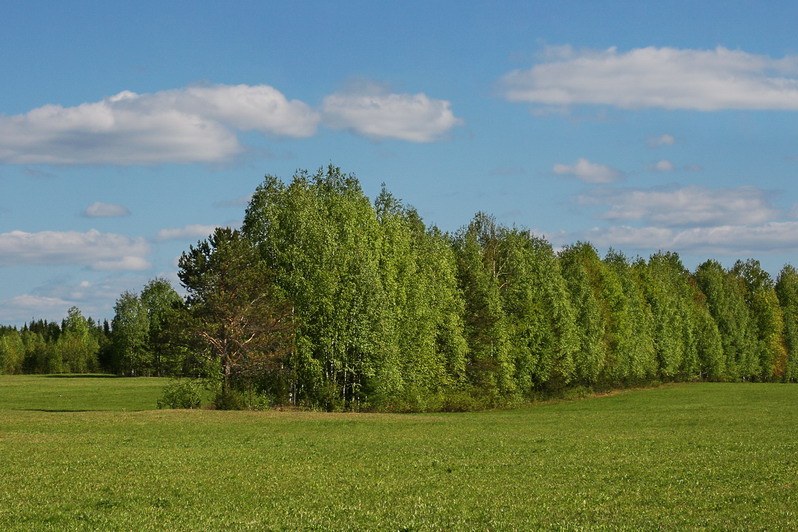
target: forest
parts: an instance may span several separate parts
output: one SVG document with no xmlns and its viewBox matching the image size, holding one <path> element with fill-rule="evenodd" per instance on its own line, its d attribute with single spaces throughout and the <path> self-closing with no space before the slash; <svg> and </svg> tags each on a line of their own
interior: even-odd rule
<svg viewBox="0 0 798 532">
<path fill-rule="evenodd" d="M 178 274 L 187 295 L 181 297 L 166 279 L 153 279 L 139 293 L 125 292 L 117 299 L 112 323 L 92 321 L 74 307 L 61 323 L 34 321 L 20 328 L 0 327 L 0 373 L 104 372 L 132 376 L 199 377 L 218 384 L 217 406 L 243 406 L 253 394 L 273 405 L 293 405 L 330 410 L 460 410 L 508 406 L 577 389 L 602 390 L 677 381 L 727 381 L 798 382 L 798 270 L 786 264 L 774 280 L 755 259 L 739 260 L 728 270 L 715 260 L 707 260 L 690 272 L 675 252 L 661 251 L 647 258 L 630 258 L 612 249 L 602 258 L 590 243 L 580 241 L 556 251 L 548 241 L 522 228 L 504 226 L 480 212 L 461 230 L 451 234 L 425 224 L 418 212 L 383 189 L 374 201 L 365 195 L 357 178 L 331 165 L 314 173 L 299 170 L 289 183 L 268 175 L 253 194 L 240 229 L 220 228 L 181 255 Z"/>
</svg>

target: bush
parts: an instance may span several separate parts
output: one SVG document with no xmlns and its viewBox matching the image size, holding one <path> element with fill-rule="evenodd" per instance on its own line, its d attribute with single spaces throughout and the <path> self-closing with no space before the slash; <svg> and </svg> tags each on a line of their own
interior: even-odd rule
<svg viewBox="0 0 798 532">
<path fill-rule="evenodd" d="M 246 402 L 242 393 L 234 389 L 228 389 L 225 391 L 219 391 L 216 395 L 213 402 L 214 406 L 217 410 L 242 410 L 246 408 Z"/>
<path fill-rule="evenodd" d="M 164 389 L 161 397 L 157 402 L 158 409 L 189 409 L 200 408 L 202 403 L 204 392 L 207 387 L 205 383 L 201 381 L 193 379 L 171 381 Z"/>
<path fill-rule="evenodd" d="M 255 390 L 249 390 L 229 389 L 224 393 L 219 391 L 213 401 L 214 407 L 218 410 L 265 410 L 269 408 L 270 404 L 268 396 Z"/>
</svg>

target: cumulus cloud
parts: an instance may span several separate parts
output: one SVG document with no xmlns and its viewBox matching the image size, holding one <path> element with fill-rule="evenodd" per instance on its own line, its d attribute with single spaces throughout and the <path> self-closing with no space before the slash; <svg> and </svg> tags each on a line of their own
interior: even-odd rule
<svg viewBox="0 0 798 532">
<path fill-rule="evenodd" d="M 615 221 L 640 221 L 658 226 L 696 226 L 761 224 L 776 217 L 779 213 L 771 204 L 765 191 L 752 186 L 712 189 L 696 186 L 678 187 L 671 186 L 646 189 L 626 189 L 618 190 L 598 189 L 579 196 L 578 201 L 582 204 L 606 205 L 610 208 L 599 217 L 603 219 Z"/>
<path fill-rule="evenodd" d="M 652 148 L 656 148 L 662 146 L 667 146 L 675 144 L 675 136 L 665 133 L 657 137 L 652 137 L 647 139 L 647 143 L 648 147 Z"/>
<path fill-rule="evenodd" d="M 125 91 L 101 101 L 70 107 L 47 105 L 20 115 L 0 116 L 0 162 L 20 164 L 144 164 L 210 162 L 225 160 L 242 151 L 236 132 L 253 130 L 273 136 L 304 137 L 315 134 L 320 116 L 304 103 L 289 99 L 270 86 L 216 85 L 207 87 L 194 87 L 143 94 Z"/>
<path fill-rule="evenodd" d="M 14 231 L 0 234 L 0 266 L 19 265 L 64 265 L 68 264 L 83 265 L 95 270 L 143 270 L 151 267 L 146 258 L 150 251 L 148 244 L 142 238 L 134 238 L 112 233 L 102 233 L 93 229 L 87 232 L 68 231 L 64 232 L 48 231 L 33 233 Z"/>
<path fill-rule="evenodd" d="M 462 124 L 462 120 L 456 117 L 451 110 L 449 101 L 428 98 L 425 94 L 392 94 L 372 85 L 355 90 L 330 95 L 324 98 L 322 109 L 325 124 L 334 129 L 346 129 L 369 138 L 380 139 L 390 138 L 421 143 L 438 140 L 455 126 Z"/>
<path fill-rule="evenodd" d="M 155 241 L 180 240 L 205 239 L 219 226 L 213 225 L 206 225 L 193 224 L 178 228 L 161 229 L 155 236 Z"/>
<path fill-rule="evenodd" d="M 503 96 L 509 101 L 538 103 L 546 106 L 589 105 L 608 105 L 626 109 L 656 108 L 713 111 L 730 109 L 751 110 L 798 110 L 798 56 L 787 56 L 781 59 L 718 47 L 713 50 L 684 49 L 647 47 L 621 52 L 614 47 L 601 51 L 575 51 L 567 46 L 548 49 L 542 62 L 527 70 L 516 70 L 505 75 L 500 82 Z"/>
<path fill-rule="evenodd" d="M 130 215 L 130 211 L 125 207 L 121 205 L 111 204 L 100 202 L 95 202 L 83 211 L 83 215 L 89 217 L 122 217 Z"/>
<path fill-rule="evenodd" d="M 603 184 L 617 181 L 623 177 L 623 173 L 615 169 L 608 166 L 592 162 L 584 158 L 579 158 L 574 164 L 570 165 L 559 163 L 555 164 L 552 171 L 557 175 L 574 177 L 586 183 Z"/>
<path fill-rule="evenodd" d="M 588 231 L 586 238 L 599 246 L 612 246 L 648 251 L 662 249 L 684 252 L 739 256 L 745 254 L 749 254 L 798 251 L 798 222 L 770 222 L 757 226 L 741 225 L 726 225 L 711 227 L 697 227 L 685 229 L 676 229 L 664 227 L 647 227 L 617 226 L 605 229 L 596 228 Z"/>
<path fill-rule="evenodd" d="M 423 94 L 393 94 L 383 90 L 368 89 L 335 94 L 325 97 L 321 111 L 298 100 L 290 100 L 278 90 L 267 85 L 211 85 L 161 91 L 145 94 L 124 91 L 100 101 L 84 103 L 73 107 L 46 105 L 18 115 L 0 116 L 0 163 L 25 164 L 108 164 L 141 165 L 168 163 L 225 162 L 245 150 L 239 139 L 239 132 L 256 131 L 270 137 L 306 138 L 315 135 L 323 118 L 326 125 L 334 129 L 346 129 L 371 138 L 392 138 L 415 142 L 430 142 L 439 139 L 454 126 L 463 122 L 452 113 L 449 101 L 432 99 Z"/>
</svg>

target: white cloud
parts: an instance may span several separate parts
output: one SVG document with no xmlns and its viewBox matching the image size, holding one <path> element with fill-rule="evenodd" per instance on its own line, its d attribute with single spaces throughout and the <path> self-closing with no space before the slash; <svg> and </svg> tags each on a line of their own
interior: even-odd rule
<svg viewBox="0 0 798 532">
<path fill-rule="evenodd" d="M 652 171 L 657 172 L 673 172 L 675 169 L 673 163 L 667 160 L 661 160 L 654 163 L 650 164 L 648 168 Z"/>
<path fill-rule="evenodd" d="M 368 86 L 358 90 L 330 95 L 324 98 L 322 108 L 325 124 L 334 129 L 347 129 L 364 136 L 379 139 L 391 138 L 415 142 L 431 142 L 439 139 L 455 126 L 462 124 L 462 120 L 456 117 L 450 109 L 450 101 L 431 99 L 424 94 L 390 94 L 383 90 L 374 86 Z"/>
<path fill-rule="evenodd" d="M 580 104 L 608 105 L 626 109 L 655 108 L 712 111 L 731 109 L 758 110 L 798 110 L 798 78 L 793 77 L 798 70 L 798 55 L 777 59 L 719 47 L 713 50 L 703 50 L 647 47 L 620 53 L 615 47 L 602 51 L 574 51 L 566 46 L 549 50 L 543 61 L 530 69 L 510 72 L 500 82 L 504 97 L 510 101 L 535 103 L 555 107 Z"/>
<path fill-rule="evenodd" d="M 56 105 L 46 105 L 20 115 L 0 116 L 0 162 L 20 164 L 143 164 L 210 162 L 226 160 L 243 150 L 234 131 L 256 130 L 268 135 L 302 137 L 314 135 L 319 119 L 318 113 L 302 102 L 288 99 L 270 86 L 216 85 L 208 87 L 192 87 L 140 95 L 126 91 L 100 101 L 66 108 Z"/>
<path fill-rule="evenodd" d="M 574 164 L 570 165 L 559 163 L 555 164 L 553 168 L 554 173 L 558 175 L 575 177 L 584 182 L 601 184 L 614 182 L 618 180 L 623 176 L 622 172 L 605 165 L 594 163 L 584 158 L 579 158 Z"/>
<path fill-rule="evenodd" d="M 143 270 L 149 268 L 149 263 L 145 258 L 151 250 L 143 238 L 134 238 L 112 233 L 102 233 L 93 229 L 84 233 L 73 231 L 46 231 L 35 233 L 16 231 L 0 234 L 0 266 L 15 265 L 63 265 L 68 264 L 83 265 L 95 270 Z"/>
<path fill-rule="evenodd" d="M 751 186 L 730 189 L 726 188 L 710 189 L 697 186 L 678 187 L 657 187 L 645 190 L 637 189 L 613 190 L 601 189 L 579 196 L 578 201 L 583 204 L 609 205 L 609 210 L 602 214 L 601 218 L 614 221 L 638 221 L 659 226 L 696 226 L 761 224 L 776 217 L 779 213 L 772 206 L 768 200 L 766 192 Z"/>
<path fill-rule="evenodd" d="M 175 90 L 159 93 L 155 105 L 170 107 L 194 115 L 211 118 L 238 130 L 247 131 L 254 130 L 270 135 L 300 138 L 315 135 L 320 116 L 306 104 L 297 100 L 288 100 L 281 92 L 267 85 L 252 86 L 244 85 L 228 86 L 224 84 L 208 87 L 191 87 L 184 90 Z"/>
<path fill-rule="evenodd" d="M 149 276 L 121 275 L 115 273 L 103 279 L 85 280 L 66 280 L 62 278 L 35 288 L 31 291 L 0 302 L 0 323 L 11 323 L 19 325 L 33 318 L 37 319 L 60 320 L 65 317 L 68 308 L 74 306 L 80 308 L 83 314 L 99 320 L 112 318 L 114 314 L 113 306 L 123 291 L 138 291 L 148 282 Z"/>
<path fill-rule="evenodd" d="M 666 133 L 661 135 L 657 137 L 652 137 L 647 140 L 648 147 L 653 148 L 672 145 L 675 143 L 675 137 L 671 135 Z"/>
<path fill-rule="evenodd" d="M 95 202 L 84 210 L 83 215 L 89 217 L 122 217 L 130 215 L 130 211 L 125 207 L 121 205 L 111 204 L 100 202 Z"/>
<path fill-rule="evenodd" d="M 223 162 L 245 150 L 239 139 L 239 132 L 256 131 L 271 137 L 303 138 L 316 135 L 322 116 L 329 127 L 349 130 L 373 138 L 393 138 L 415 142 L 432 142 L 463 121 L 453 115 L 448 101 L 431 99 L 424 94 L 394 94 L 372 89 L 336 94 L 325 97 L 321 112 L 298 100 L 290 100 L 275 88 L 265 85 L 212 85 L 169 90 L 146 94 L 124 91 L 100 101 L 85 103 L 72 107 L 46 105 L 18 115 L 0 117 L 0 163 L 23 164 L 116 164 L 131 165 L 171 163 Z"/>
<path fill-rule="evenodd" d="M 747 254 L 783 252 L 798 252 L 798 222 L 791 222 L 769 222 L 758 226 L 736 225 L 727 225 L 712 227 L 699 227 L 680 230 L 658 227 L 645 227 L 617 226 L 606 229 L 595 228 L 587 232 L 586 238 L 600 247 L 610 246 L 649 251 L 662 249 L 671 251 L 739 256 Z"/>
<path fill-rule="evenodd" d="M 159 230 L 155 237 L 155 241 L 178 240 L 206 239 L 219 226 L 213 225 L 206 225 L 193 224 L 178 228 L 172 228 Z"/>
</svg>

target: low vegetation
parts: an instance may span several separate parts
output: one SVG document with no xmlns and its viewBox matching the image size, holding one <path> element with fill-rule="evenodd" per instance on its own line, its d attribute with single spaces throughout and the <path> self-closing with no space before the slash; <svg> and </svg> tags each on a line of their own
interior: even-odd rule
<svg viewBox="0 0 798 532">
<path fill-rule="evenodd" d="M 163 379 L 71 378 L 0 376 L 0 528 L 4 530 L 143 529 L 196 530 L 298 530 L 321 529 L 373 530 L 568 529 L 711 529 L 790 530 L 798 529 L 798 387 L 780 384 L 732 383 L 677 384 L 573 401 L 550 402 L 522 409 L 474 413 L 400 414 L 327 413 L 284 411 L 155 410 Z"/>
</svg>

